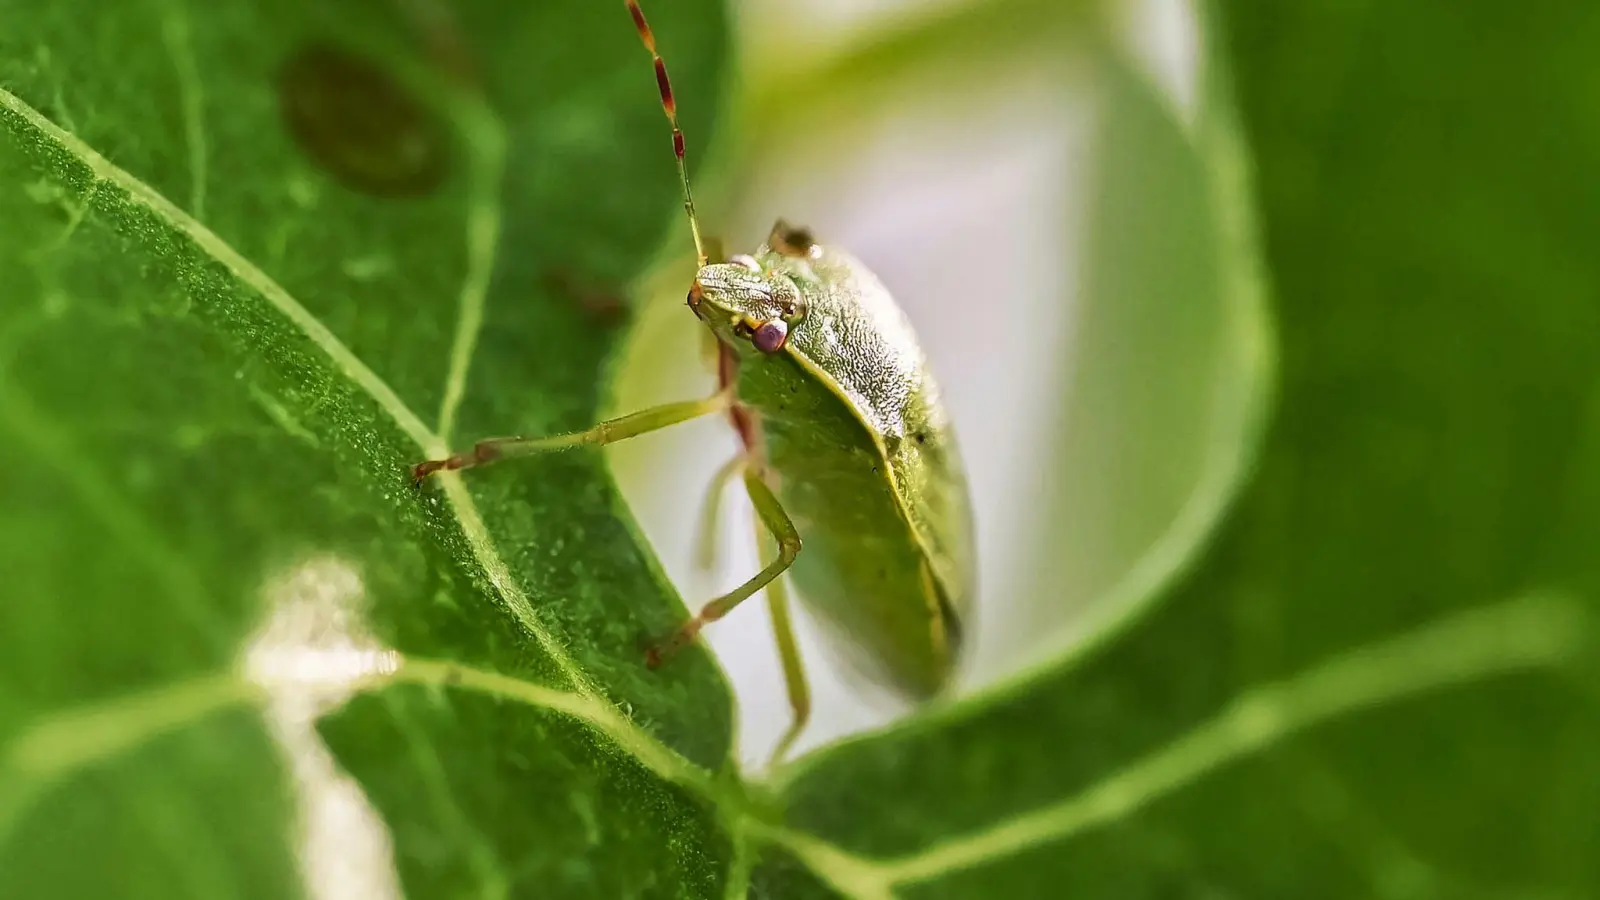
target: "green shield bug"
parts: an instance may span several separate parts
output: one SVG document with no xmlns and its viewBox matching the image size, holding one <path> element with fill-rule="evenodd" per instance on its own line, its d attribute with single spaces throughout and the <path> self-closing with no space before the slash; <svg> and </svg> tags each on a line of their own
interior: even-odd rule
<svg viewBox="0 0 1600 900">
<path fill-rule="evenodd" d="M 719 475 L 712 490 L 739 476 L 776 551 L 776 559 L 738 587 L 714 600 L 646 655 L 652 667 L 695 638 L 699 631 L 766 587 L 794 718 L 773 756 L 780 759 L 809 719 L 809 692 L 788 615 L 783 579 L 791 578 L 802 599 L 859 668 L 911 698 L 928 699 L 948 683 L 961 645 L 961 624 L 974 594 L 974 549 L 967 487 L 950 424 L 922 350 L 906 318 L 878 279 L 856 259 L 781 221 L 755 253 L 711 261 L 695 211 L 670 79 L 638 1 L 624 0 L 653 63 L 662 105 L 669 121 L 685 207 L 698 256 L 698 270 L 686 297 L 689 308 L 716 339 L 720 390 L 710 398 L 658 406 L 601 423 L 586 431 L 541 438 L 510 437 L 479 441 L 471 451 L 415 465 L 413 478 L 546 451 L 611 443 L 706 415 L 728 414 L 743 450 Z"/>
</svg>

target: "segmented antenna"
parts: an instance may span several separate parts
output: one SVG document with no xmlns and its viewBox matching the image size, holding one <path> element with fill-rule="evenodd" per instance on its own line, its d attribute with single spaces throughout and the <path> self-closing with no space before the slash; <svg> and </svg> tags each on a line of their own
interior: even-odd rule
<svg viewBox="0 0 1600 900">
<path fill-rule="evenodd" d="M 641 39 L 653 58 L 656 78 L 663 108 L 672 128 L 673 147 L 682 187 L 684 203 L 697 253 L 699 266 L 705 266 L 709 260 L 700 231 L 685 160 L 685 147 L 684 138 L 678 122 L 675 102 L 665 63 L 657 51 L 654 36 L 640 7 L 637 0 L 625 0 Z"/>
</svg>

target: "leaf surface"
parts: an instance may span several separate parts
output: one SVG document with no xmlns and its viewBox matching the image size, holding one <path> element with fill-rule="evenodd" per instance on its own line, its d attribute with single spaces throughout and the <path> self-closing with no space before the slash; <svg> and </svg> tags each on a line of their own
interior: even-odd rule
<svg viewBox="0 0 1600 900">
<path fill-rule="evenodd" d="M 530 460 L 413 491 L 407 465 L 483 435 L 580 429 L 592 421 L 615 331 L 592 301 L 623 296 L 675 212 L 671 152 L 645 55 L 620 4 L 190 4 L 26 4 L 0 8 L 0 267 L 5 321 L 0 333 L 0 568 L 7 572 L 0 637 L 0 896 L 289 896 L 300 892 L 299 842 L 321 836 L 328 857 L 353 852 L 349 825 L 318 831 L 317 786 L 348 772 L 387 825 L 402 887 L 413 896 L 502 895 L 537 885 L 578 896 L 704 895 L 725 879 L 734 850 L 703 787 L 727 757 L 732 712 L 726 685 L 701 651 L 649 673 L 641 649 L 683 616 L 593 453 Z M 676 3 L 656 28 L 672 58 L 687 131 L 706 140 L 725 35 L 717 3 Z M 400 674 L 341 707 L 341 667 L 392 666 L 404 654 Z M 337 765 L 311 724 L 318 713 Z"/>
</svg>

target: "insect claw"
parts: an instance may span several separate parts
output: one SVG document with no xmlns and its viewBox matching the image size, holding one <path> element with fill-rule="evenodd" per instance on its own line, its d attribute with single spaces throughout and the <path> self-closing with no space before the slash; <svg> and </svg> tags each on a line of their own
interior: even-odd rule
<svg viewBox="0 0 1600 900">
<path fill-rule="evenodd" d="M 645 659 L 647 668 L 655 669 L 687 645 L 700 630 L 701 624 L 698 620 L 691 620 L 665 639 L 653 644 L 646 650 Z"/>
<path fill-rule="evenodd" d="M 447 467 L 449 460 L 429 460 L 412 465 L 410 470 L 412 487 L 416 489 L 420 489 L 424 481 L 433 473 Z"/>
</svg>

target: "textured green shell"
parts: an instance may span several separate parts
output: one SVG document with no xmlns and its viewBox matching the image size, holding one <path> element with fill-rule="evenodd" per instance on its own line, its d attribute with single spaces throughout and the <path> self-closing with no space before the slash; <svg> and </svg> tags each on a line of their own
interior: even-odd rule
<svg viewBox="0 0 1600 900">
<path fill-rule="evenodd" d="M 754 254 L 760 273 L 735 263 L 703 267 L 697 280 L 707 301 L 698 312 L 741 356 L 738 397 L 759 414 L 765 456 L 778 476 L 778 495 L 801 535 L 803 548 L 790 572 L 801 599 L 833 631 L 857 668 L 917 698 L 934 694 L 948 681 L 958 654 L 962 626 L 974 592 L 974 554 L 967 488 L 955 440 L 935 382 L 909 323 L 880 281 L 853 256 L 819 244 L 801 253 L 768 244 Z M 781 351 L 759 353 L 741 330 L 781 315 L 785 304 L 802 311 Z"/>
</svg>

